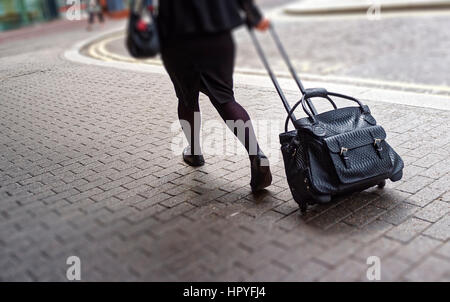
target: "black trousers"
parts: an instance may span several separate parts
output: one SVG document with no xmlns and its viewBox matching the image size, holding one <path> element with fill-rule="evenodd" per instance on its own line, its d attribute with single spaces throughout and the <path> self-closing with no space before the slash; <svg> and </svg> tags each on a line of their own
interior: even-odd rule
<svg viewBox="0 0 450 302">
<path fill-rule="evenodd" d="M 88 23 L 91 24 L 95 23 L 94 22 L 94 18 L 96 14 L 97 15 L 99 22 L 103 23 L 104 21 L 103 13 L 100 10 L 98 13 L 90 12 L 89 15 Z"/>
<path fill-rule="evenodd" d="M 185 36 L 169 39 L 161 39 L 161 54 L 164 65 L 173 83 L 179 101 L 190 107 L 195 106 L 198 102 L 199 92 L 205 93 L 212 101 L 222 104 L 235 100 L 233 90 L 233 75 L 235 59 L 235 45 L 232 35 L 230 31 L 219 33 Z"/>
</svg>

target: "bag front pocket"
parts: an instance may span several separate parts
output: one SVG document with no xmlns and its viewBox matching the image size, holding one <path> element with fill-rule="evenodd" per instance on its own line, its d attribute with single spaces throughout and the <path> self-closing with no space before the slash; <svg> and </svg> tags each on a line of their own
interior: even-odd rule
<svg viewBox="0 0 450 302">
<path fill-rule="evenodd" d="M 341 183 L 348 184 L 359 182 L 371 178 L 385 176 L 389 175 L 393 168 L 388 149 L 389 147 L 385 141 L 386 137 L 386 133 L 381 126 L 372 126 L 333 136 L 324 139 L 330 154 L 331 160 Z"/>
</svg>

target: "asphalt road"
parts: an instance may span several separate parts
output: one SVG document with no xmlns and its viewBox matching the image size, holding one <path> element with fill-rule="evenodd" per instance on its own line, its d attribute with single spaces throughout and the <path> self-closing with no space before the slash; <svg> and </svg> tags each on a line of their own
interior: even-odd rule
<svg viewBox="0 0 450 302">
<path fill-rule="evenodd" d="M 365 18 L 357 18 L 351 17 L 345 18 L 306 18 L 298 17 L 287 20 L 276 17 L 272 19 L 279 34 L 286 47 L 297 70 L 301 73 L 345 77 L 352 77 L 410 84 L 438 86 L 450 86 L 449 68 L 450 64 L 450 13 L 443 10 L 442 14 L 404 14 L 397 17 L 383 18 L 377 21 L 372 21 Z M 235 37 L 238 45 L 237 66 L 244 68 L 263 68 L 245 29 L 235 31 Z M 261 35 L 262 41 L 274 67 L 278 71 L 286 71 L 285 65 L 268 36 Z M 123 44 L 123 38 L 112 42 L 106 46 L 108 51 L 128 56 Z M 269 0 L 268 5 L 273 4 Z"/>
<path fill-rule="evenodd" d="M 295 22 L 284 22 L 280 20 L 273 20 L 278 32 L 299 72 L 325 75 L 348 76 L 433 85 L 450 85 L 449 69 L 450 59 L 450 17 L 446 16 L 415 16 L 383 19 L 379 21 L 371 21 L 366 19 L 314 20 L 299 20 Z M 244 30 L 236 33 L 239 49 L 239 53 L 236 65 L 244 67 L 256 67 L 261 65 L 258 59 L 254 54 L 254 49 Z M 277 70 L 285 67 L 270 40 L 263 36 L 268 54 Z"/>
</svg>

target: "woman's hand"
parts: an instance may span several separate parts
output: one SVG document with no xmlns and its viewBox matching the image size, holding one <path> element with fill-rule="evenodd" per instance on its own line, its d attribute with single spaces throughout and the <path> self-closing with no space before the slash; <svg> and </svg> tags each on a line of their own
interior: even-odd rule
<svg viewBox="0 0 450 302">
<path fill-rule="evenodd" d="M 260 31 L 265 31 L 269 28 L 270 24 L 270 23 L 269 19 L 265 18 L 263 18 L 256 26 L 255 28 Z"/>
</svg>

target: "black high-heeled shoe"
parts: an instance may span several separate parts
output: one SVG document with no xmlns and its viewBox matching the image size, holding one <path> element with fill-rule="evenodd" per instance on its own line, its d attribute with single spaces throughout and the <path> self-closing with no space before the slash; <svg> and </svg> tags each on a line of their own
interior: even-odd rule
<svg viewBox="0 0 450 302">
<path fill-rule="evenodd" d="M 183 151 L 182 155 L 183 157 L 184 162 L 191 166 L 196 167 L 202 166 L 206 163 L 205 162 L 203 155 L 192 155 L 191 152 L 191 147 L 189 146 L 187 146 Z"/>
<path fill-rule="evenodd" d="M 251 160 L 251 180 L 250 184 L 252 192 L 254 193 L 263 189 L 269 186 L 272 182 L 272 177 L 269 165 L 268 159 L 264 154 L 254 156 Z"/>
</svg>

